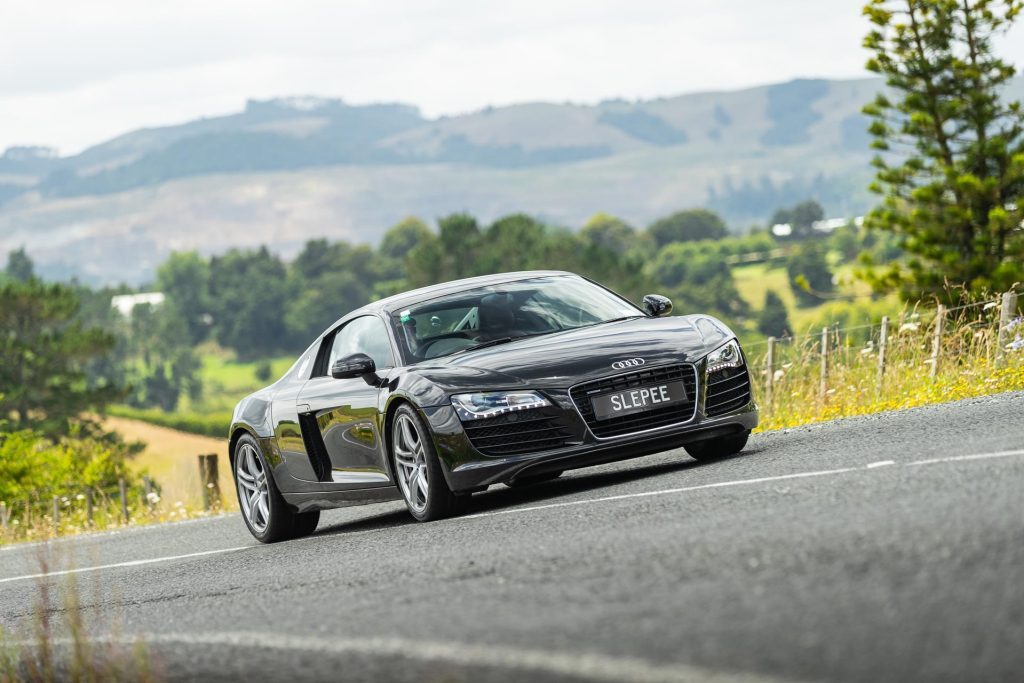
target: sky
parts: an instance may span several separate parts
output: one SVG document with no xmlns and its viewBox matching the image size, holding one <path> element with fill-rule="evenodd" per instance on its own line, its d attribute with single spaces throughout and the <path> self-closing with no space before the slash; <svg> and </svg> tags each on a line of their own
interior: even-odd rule
<svg viewBox="0 0 1024 683">
<path fill-rule="evenodd" d="M 130 130 L 240 111 L 247 99 L 299 95 L 339 97 L 350 103 L 401 102 L 417 105 L 428 116 L 463 113 L 489 106 L 534 101 L 591 103 L 610 98 L 650 98 L 706 90 L 727 90 L 803 77 L 863 78 L 866 53 L 859 45 L 868 25 L 859 13 L 863 0 L 521 0 L 177 0 L 170 2 L 127 0 L 13 0 L 0 3 L 0 150 L 12 145 L 39 144 L 70 154 Z M 1024 31 L 1016 27 L 1002 54 L 1019 64 L 1024 63 Z"/>
</svg>

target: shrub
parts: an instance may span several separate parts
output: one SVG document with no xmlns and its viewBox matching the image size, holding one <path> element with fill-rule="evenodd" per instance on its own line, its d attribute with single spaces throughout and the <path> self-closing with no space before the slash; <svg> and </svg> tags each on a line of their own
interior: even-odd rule
<svg viewBox="0 0 1024 683">
<path fill-rule="evenodd" d="M 68 438 L 55 442 L 30 431 L 0 432 L 0 501 L 27 500 L 49 501 L 52 496 L 65 494 L 69 491 L 89 488 L 110 493 L 117 492 L 119 478 L 123 478 L 130 483 L 134 483 L 134 476 L 126 465 L 130 449 L 124 444 L 109 440 Z"/>
</svg>

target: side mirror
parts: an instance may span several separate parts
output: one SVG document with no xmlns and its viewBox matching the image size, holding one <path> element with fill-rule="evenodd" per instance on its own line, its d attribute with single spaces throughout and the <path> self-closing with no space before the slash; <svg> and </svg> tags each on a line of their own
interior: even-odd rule
<svg viewBox="0 0 1024 683">
<path fill-rule="evenodd" d="M 672 301 L 668 298 L 660 295 L 652 294 L 648 294 L 643 297 L 643 307 L 650 317 L 662 317 L 671 314 L 673 307 Z"/>
<path fill-rule="evenodd" d="M 345 379 L 370 376 L 375 374 L 376 369 L 374 360 L 367 355 L 360 353 L 356 353 L 337 360 L 333 365 L 331 369 L 331 376 L 336 379 Z"/>
</svg>

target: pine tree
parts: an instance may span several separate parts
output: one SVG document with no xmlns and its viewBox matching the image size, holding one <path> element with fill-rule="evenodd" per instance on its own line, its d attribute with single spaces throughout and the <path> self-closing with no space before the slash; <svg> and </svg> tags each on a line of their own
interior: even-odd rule
<svg viewBox="0 0 1024 683">
<path fill-rule="evenodd" d="M 1003 100 L 1004 88 L 1016 70 L 993 54 L 993 40 L 1007 30 L 1022 8 L 1020 0 L 871 0 L 863 10 L 874 26 L 863 43 L 873 54 L 866 68 L 885 77 L 890 92 L 880 94 L 863 111 L 874 119 L 870 128 L 878 155 L 873 161 L 878 173 L 870 189 L 882 197 L 881 204 L 866 217 L 868 227 L 897 234 L 910 258 L 873 277 L 878 289 L 899 290 L 906 299 L 932 295 L 948 301 L 958 298 L 955 288 L 1004 290 L 1024 277 L 1024 232 L 1020 228 L 1024 214 L 1024 117 L 1020 103 Z"/>
<path fill-rule="evenodd" d="M 758 331 L 767 336 L 781 337 L 791 332 L 791 328 L 786 307 L 780 296 L 773 290 L 767 290 L 764 306 L 758 317 Z"/>
<path fill-rule="evenodd" d="M 0 416 L 10 417 L 13 426 L 20 429 L 32 428 L 50 435 L 66 434 L 75 423 L 88 424 L 86 414 L 91 411 L 99 411 L 108 403 L 121 397 L 124 392 L 118 387 L 107 384 L 91 386 L 84 370 L 88 363 L 110 352 L 116 343 L 113 336 L 98 328 L 88 328 L 75 320 L 80 304 L 77 294 L 71 287 L 58 284 L 46 284 L 34 278 L 25 283 L 10 283 L 0 286 L 0 375 Z"/>
</svg>

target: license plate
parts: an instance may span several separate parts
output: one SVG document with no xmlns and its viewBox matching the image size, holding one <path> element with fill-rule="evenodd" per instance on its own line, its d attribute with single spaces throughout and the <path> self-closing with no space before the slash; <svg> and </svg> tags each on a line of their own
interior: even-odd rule
<svg viewBox="0 0 1024 683">
<path fill-rule="evenodd" d="M 592 397 L 591 402 L 596 420 L 603 420 L 636 413 L 644 412 L 686 401 L 687 397 L 684 383 L 679 381 L 647 386 Z"/>
</svg>

